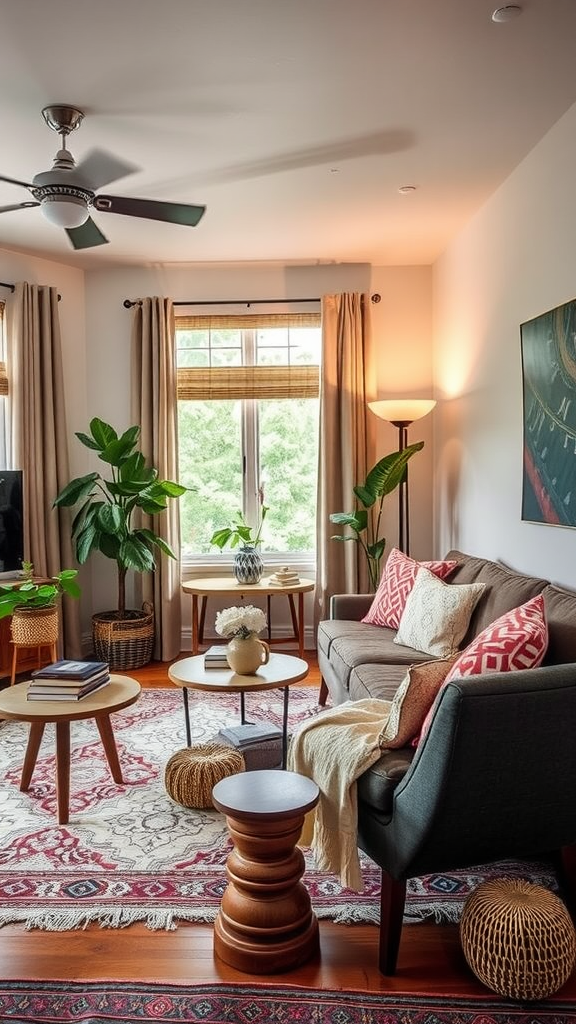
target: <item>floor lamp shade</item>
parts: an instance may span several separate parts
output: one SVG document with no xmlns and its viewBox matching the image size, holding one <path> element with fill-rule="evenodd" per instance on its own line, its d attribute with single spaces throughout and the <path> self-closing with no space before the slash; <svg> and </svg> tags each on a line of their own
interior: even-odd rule
<svg viewBox="0 0 576 1024">
<path fill-rule="evenodd" d="M 398 428 L 399 438 L 399 451 L 403 451 L 407 446 L 407 440 L 408 428 L 411 423 L 429 414 L 436 405 L 436 401 L 431 399 L 393 399 L 370 402 L 368 406 L 378 417 L 387 421 Z M 409 494 L 408 487 L 408 467 L 406 466 L 405 474 L 398 488 L 399 498 L 398 529 L 398 548 L 406 554 L 410 554 Z"/>
</svg>

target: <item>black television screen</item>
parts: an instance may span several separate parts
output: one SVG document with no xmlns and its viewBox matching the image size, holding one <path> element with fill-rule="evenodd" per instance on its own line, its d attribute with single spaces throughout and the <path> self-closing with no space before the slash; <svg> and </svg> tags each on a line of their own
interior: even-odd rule
<svg viewBox="0 0 576 1024">
<path fill-rule="evenodd" d="M 22 563 L 24 556 L 23 511 L 23 483 L 21 470 L 0 470 L 0 573 L 15 572 L 22 569 Z"/>
</svg>

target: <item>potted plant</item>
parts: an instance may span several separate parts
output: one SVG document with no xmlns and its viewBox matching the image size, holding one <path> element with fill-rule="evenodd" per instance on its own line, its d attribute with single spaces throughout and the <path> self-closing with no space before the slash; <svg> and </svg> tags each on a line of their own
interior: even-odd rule
<svg viewBox="0 0 576 1024">
<path fill-rule="evenodd" d="M 409 459 L 424 446 L 424 441 L 415 443 L 399 451 L 393 452 L 382 458 L 369 472 L 363 484 L 356 485 L 353 490 L 361 508 L 357 506 L 352 513 L 332 513 L 329 518 L 332 523 L 350 528 L 351 533 L 334 535 L 330 538 L 340 541 L 352 541 L 358 544 L 366 557 L 371 591 L 376 591 L 380 580 L 380 567 L 386 544 L 386 538 L 380 536 L 380 530 L 384 498 L 398 487 L 404 475 Z"/>
<path fill-rule="evenodd" d="M 137 668 L 145 664 L 151 659 L 154 640 L 154 609 L 139 610 L 126 608 L 126 579 L 128 571 L 151 572 L 155 567 L 155 557 L 158 551 L 172 558 L 176 557 L 170 546 L 152 530 L 141 525 L 140 515 L 159 515 L 166 509 L 168 499 L 179 497 L 187 488 L 173 481 L 159 479 L 158 471 L 147 464 L 144 456 L 137 448 L 140 432 L 139 426 L 131 426 L 120 435 L 111 425 L 95 417 L 90 423 L 90 435 L 80 432 L 75 435 L 84 446 L 95 452 L 108 469 L 105 476 L 98 472 L 92 472 L 72 480 L 55 499 L 54 505 L 61 507 L 81 505 L 73 521 L 72 530 L 77 561 L 82 565 L 94 551 L 99 551 L 117 564 L 117 606 L 115 610 L 96 614 L 92 617 L 95 652 L 99 660 L 107 660 L 113 669 Z"/>
<path fill-rule="evenodd" d="M 32 563 L 24 562 L 22 582 L 0 585 L 0 618 L 12 615 L 11 634 L 13 643 L 23 646 L 47 646 L 57 643 L 59 630 L 59 599 L 64 594 L 77 598 L 80 594 L 80 589 L 75 579 L 79 570 L 66 569 L 45 580 L 34 580 Z"/>
<path fill-rule="evenodd" d="M 234 573 L 239 583 L 250 584 L 258 583 L 262 575 L 264 565 L 256 546 L 260 543 L 263 525 L 269 508 L 261 502 L 261 510 L 258 524 L 254 534 L 251 526 L 247 524 L 241 510 L 237 511 L 233 519 L 232 525 L 215 531 L 212 536 L 211 543 L 222 549 L 229 543 L 231 548 L 240 547 L 234 558 Z"/>
</svg>

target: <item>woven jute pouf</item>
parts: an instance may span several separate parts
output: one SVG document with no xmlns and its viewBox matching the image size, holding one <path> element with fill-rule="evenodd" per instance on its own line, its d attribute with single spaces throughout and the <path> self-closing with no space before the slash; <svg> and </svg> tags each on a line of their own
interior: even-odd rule
<svg viewBox="0 0 576 1024">
<path fill-rule="evenodd" d="M 205 808 L 212 807 L 212 790 L 215 784 L 222 779 L 245 770 L 244 758 L 240 752 L 231 747 L 215 743 L 208 743 L 181 749 L 171 756 L 165 767 L 165 785 L 168 793 L 173 800 L 184 806 L 194 808 Z"/>
<path fill-rule="evenodd" d="M 471 969 L 484 984 L 499 994 L 521 1000 L 533 1000 L 545 998 L 559 990 L 569 977 L 576 961 L 576 938 L 574 926 L 565 905 L 556 895 L 543 887 L 520 879 L 499 878 L 480 884 L 466 900 L 460 922 L 460 936 L 464 954 Z"/>
</svg>

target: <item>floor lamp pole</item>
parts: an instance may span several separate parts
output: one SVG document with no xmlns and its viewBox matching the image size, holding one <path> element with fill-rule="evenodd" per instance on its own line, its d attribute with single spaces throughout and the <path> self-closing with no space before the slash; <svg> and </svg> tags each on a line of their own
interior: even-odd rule
<svg viewBox="0 0 576 1024">
<path fill-rule="evenodd" d="M 409 494 L 408 485 L 408 467 L 406 464 L 402 478 L 398 487 L 399 498 L 398 521 L 398 547 L 400 551 L 409 556 L 410 550 Z M 412 421 L 396 420 L 391 423 L 398 428 L 399 436 L 399 451 L 401 452 L 407 447 L 408 433 L 408 428 Z"/>
</svg>

